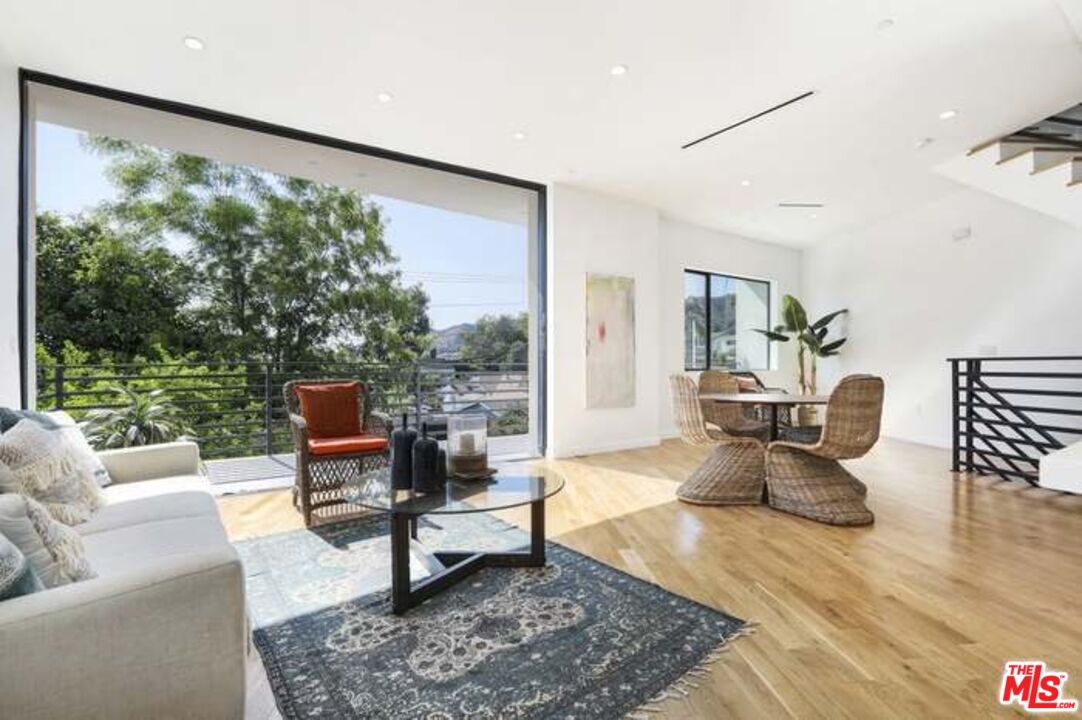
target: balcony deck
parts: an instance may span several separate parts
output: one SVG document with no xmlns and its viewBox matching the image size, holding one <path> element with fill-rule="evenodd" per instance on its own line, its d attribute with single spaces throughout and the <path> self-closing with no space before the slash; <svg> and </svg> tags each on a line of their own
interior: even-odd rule
<svg viewBox="0 0 1082 720">
<path fill-rule="evenodd" d="M 295 472 L 295 459 L 293 453 L 209 460 L 204 463 L 216 496 L 279 489 L 289 487 L 293 484 Z M 521 459 L 533 455 L 529 434 L 489 437 L 490 456 L 495 460 Z"/>
</svg>

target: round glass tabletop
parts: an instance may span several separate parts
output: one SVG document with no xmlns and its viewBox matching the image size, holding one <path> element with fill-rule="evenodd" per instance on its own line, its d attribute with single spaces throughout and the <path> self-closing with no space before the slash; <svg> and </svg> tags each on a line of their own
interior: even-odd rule
<svg viewBox="0 0 1082 720">
<path fill-rule="evenodd" d="M 499 466 L 497 475 L 485 480 L 469 480 L 449 479 L 443 490 L 433 493 L 422 494 L 407 490 L 392 490 L 389 467 L 364 474 L 346 484 L 345 498 L 350 503 L 372 510 L 410 515 L 471 513 L 491 511 L 521 506 L 550 497 L 562 489 L 565 482 L 561 474 L 548 468 L 523 465 Z"/>
</svg>

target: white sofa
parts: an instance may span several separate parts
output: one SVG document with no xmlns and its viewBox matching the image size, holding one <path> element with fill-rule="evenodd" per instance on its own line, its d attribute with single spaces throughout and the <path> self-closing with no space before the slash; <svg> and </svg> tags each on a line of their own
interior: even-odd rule
<svg viewBox="0 0 1082 720">
<path fill-rule="evenodd" d="M 221 720 L 244 717 L 247 638 L 244 580 L 240 559 L 228 540 L 205 478 L 201 475 L 198 447 L 193 443 L 181 442 L 100 453 L 114 483 L 105 489 L 109 503 L 78 529 L 97 578 L 0 602 L 0 718 L 16 720 L 194 718 Z"/>
</svg>

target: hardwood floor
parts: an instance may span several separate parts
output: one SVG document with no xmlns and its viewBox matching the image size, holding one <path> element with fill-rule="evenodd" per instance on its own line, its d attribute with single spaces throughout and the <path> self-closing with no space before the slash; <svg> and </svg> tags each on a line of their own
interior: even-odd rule
<svg viewBox="0 0 1082 720">
<path fill-rule="evenodd" d="M 708 452 L 669 440 L 659 447 L 549 462 L 566 473 L 568 487 L 548 503 L 549 538 L 678 593 L 760 624 L 755 634 L 736 641 L 687 699 L 667 701 L 659 718 L 723 717 L 868 718 L 984 717 L 1013 714 L 995 702 L 1003 663 L 1009 659 L 1040 659 L 1070 674 L 1068 696 L 1082 695 L 1082 498 L 984 478 L 951 475 L 946 451 L 884 439 L 868 457 L 847 465 L 869 485 L 868 504 L 877 516 L 874 527 L 836 529 L 759 507 L 711 508 L 676 502 L 675 488 Z M 302 527 L 286 492 L 222 498 L 219 505 L 233 539 Z M 255 664 L 249 718 L 276 717 L 270 690 Z M 500 513 L 508 521 L 526 524 L 526 512 Z"/>
</svg>

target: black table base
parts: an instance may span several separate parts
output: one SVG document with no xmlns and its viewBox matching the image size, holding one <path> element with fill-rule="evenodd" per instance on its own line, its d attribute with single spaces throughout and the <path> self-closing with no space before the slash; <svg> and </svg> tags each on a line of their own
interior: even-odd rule
<svg viewBox="0 0 1082 720">
<path fill-rule="evenodd" d="M 543 567 L 545 563 L 545 500 L 530 502 L 531 516 L 530 550 L 517 552 L 427 551 L 417 540 L 417 515 L 391 512 L 392 566 L 392 609 L 394 614 L 400 615 L 485 567 Z M 432 574 L 411 586 L 410 577 L 411 550 L 417 552 Z"/>
</svg>

